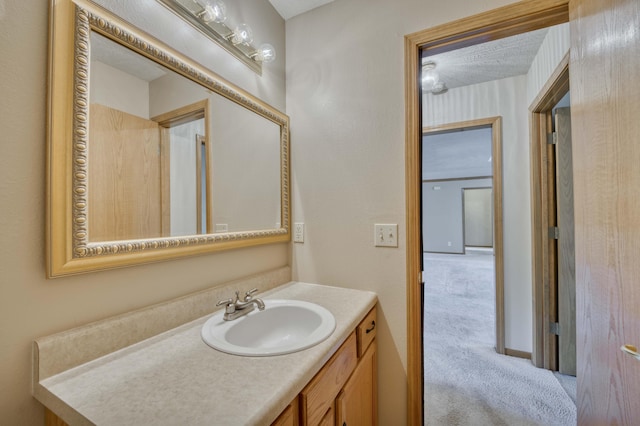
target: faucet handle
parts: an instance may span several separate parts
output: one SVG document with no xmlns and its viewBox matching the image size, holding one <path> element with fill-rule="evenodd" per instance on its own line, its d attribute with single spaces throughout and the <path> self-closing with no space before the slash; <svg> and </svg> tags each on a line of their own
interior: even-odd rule
<svg viewBox="0 0 640 426">
<path fill-rule="evenodd" d="M 251 300 L 253 295 L 254 294 L 258 292 L 258 288 L 255 288 L 251 290 L 246 292 L 244 299 L 245 302 Z"/>
<path fill-rule="evenodd" d="M 235 311 L 235 303 L 233 299 L 230 298 L 228 299 L 221 300 L 216 303 L 216 307 L 217 306 L 225 305 L 225 313 L 229 314 L 230 313 L 234 313 Z"/>
</svg>

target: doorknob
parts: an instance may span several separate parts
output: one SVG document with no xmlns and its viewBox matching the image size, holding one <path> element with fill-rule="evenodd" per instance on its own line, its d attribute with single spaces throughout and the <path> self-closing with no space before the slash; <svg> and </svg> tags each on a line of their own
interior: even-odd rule
<svg viewBox="0 0 640 426">
<path fill-rule="evenodd" d="M 627 354 L 632 356 L 637 359 L 640 360 L 640 354 L 636 346 L 630 345 L 627 344 L 620 347 L 620 350 Z"/>
</svg>

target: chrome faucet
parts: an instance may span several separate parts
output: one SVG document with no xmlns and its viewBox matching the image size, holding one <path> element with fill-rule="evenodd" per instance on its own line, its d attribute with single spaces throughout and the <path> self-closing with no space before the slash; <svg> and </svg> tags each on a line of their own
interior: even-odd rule
<svg viewBox="0 0 640 426">
<path fill-rule="evenodd" d="M 260 311 L 265 310 L 265 303 L 259 298 L 254 299 L 253 294 L 257 292 L 257 287 L 245 293 L 246 294 L 241 302 L 240 298 L 239 291 L 235 291 L 235 300 L 231 298 L 223 300 L 217 302 L 216 306 L 225 305 L 225 313 L 223 317 L 224 321 L 231 321 L 245 315 L 254 310 L 256 305 Z"/>
</svg>

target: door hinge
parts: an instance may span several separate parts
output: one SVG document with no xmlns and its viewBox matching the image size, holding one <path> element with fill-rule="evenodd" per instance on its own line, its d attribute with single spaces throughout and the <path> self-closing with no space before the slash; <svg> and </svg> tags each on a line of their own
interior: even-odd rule
<svg viewBox="0 0 640 426">
<path fill-rule="evenodd" d="M 557 227 L 549 227 L 548 234 L 550 239 L 559 239 L 559 228 Z"/>
<path fill-rule="evenodd" d="M 558 322 L 551 322 L 550 325 L 550 333 L 556 335 L 560 335 L 560 326 Z"/>
<path fill-rule="evenodd" d="M 556 132 L 552 132 L 547 134 L 547 144 L 552 145 L 556 145 L 558 142 L 558 137 Z"/>
</svg>

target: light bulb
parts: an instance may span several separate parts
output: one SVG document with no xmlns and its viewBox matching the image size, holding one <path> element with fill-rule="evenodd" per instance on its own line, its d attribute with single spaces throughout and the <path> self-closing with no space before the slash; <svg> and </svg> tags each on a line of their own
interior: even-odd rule
<svg viewBox="0 0 640 426">
<path fill-rule="evenodd" d="M 206 3 L 204 7 L 204 10 L 201 15 L 202 19 L 206 22 L 210 22 L 223 23 L 226 19 L 226 5 L 220 0 L 213 0 L 213 1 Z"/>
<path fill-rule="evenodd" d="M 433 85 L 433 88 L 431 89 L 431 93 L 435 95 L 435 94 L 439 94 L 446 93 L 448 90 L 444 82 L 438 81 Z"/>
<path fill-rule="evenodd" d="M 256 51 L 254 56 L 255 60 L 260 62 L 267 63 L 273 62 L 276 58 L 276 52 L 274 47 L 267 43 L 265 43 L 260 45 Z"/>
<path fill-rule="evenodd" d="M 251 28 L 246 24 L 239 24 L 236 28 L 231 36 L 231 41 L 234 45 L 243 43 L 249 45 L 253 40 L 253 34 Z"/>
<path fill-rule="evenodd" d="M 435 70 L 436 64 L 430 61 L 423 64 L 422 70 L 422 90 L 428 92 L 434 90 L 434 88 L 438 86 L 439 81 L 439 77 Z"/>
</svg>

